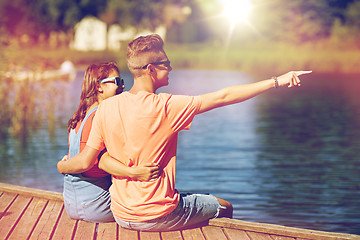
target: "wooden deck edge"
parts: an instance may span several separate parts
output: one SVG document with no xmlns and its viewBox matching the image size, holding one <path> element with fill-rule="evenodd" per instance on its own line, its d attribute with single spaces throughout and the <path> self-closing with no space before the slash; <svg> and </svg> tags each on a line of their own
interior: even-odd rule
<svg viewBox="0 0 360 240">
<path fill-rule="evenodd" d="M 261 223 L 248 222 L 236 219 L 222 218 L 217 219 L 212 219 L 209 221 L 209 225 L 213 226 L 229 228 L 248 231 L 270 234 L 292 237 L 297 238 L 305 238 L 317 240 L 322 239 L 337 240 L 351 240 L 356 239 L 360 240 L 360 235 L 327 232 L 321 231 L 289 227 L 271 224 Z M 0 191 L 14 193 L 33 197 L 37 197 L 42 198 L 59 201 L 63 201 L 62 193 L 19 186 L 0 182 Z"/>
<path fill-rule="evenodd" d="M 63 198 L 62 193 L 32 188 L 25 187 L 4 183 L 0 183 L 0 191 L 8 192 L 25 195 L 28 196 L 44 198 L 52 200 L 63 201 Z"/>
<path fill-rule="evenodd" d="M 242 230 L 249 231 L 271 234 L 299 238 L 305 238 L 317 240 L 320 239 L 326 239 L 333 240 L 337 239 L 341 240 L 354 239 L 360 239 L 360 235 L 349 234 L 341 233 L 337 233 L 314 230 L 305 229 L 299 228 L 289 227 L 278 225 L 262 223 L 247 222 L 245 221 L 235 219 L 223 218 L 219 218 L 217 219 L 212 219 L 209 221 L 209 225 Z"/>
</svg>

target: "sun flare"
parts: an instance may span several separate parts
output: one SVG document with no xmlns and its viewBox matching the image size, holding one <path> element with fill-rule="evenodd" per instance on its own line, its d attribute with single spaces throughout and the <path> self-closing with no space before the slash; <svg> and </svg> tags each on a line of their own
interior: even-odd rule
<svg viewBox="0 0 360 240">
<path fill-rule="evenodd" d="M 232 24 L 235 24 L 241 22 L 248 22 L 248 20 L 249 16 L 253 9 L 253 4 L 251 0 L 224 0 L 222 1 L 223 9 L 223 15 L 230 20 Z"/>
</svg>

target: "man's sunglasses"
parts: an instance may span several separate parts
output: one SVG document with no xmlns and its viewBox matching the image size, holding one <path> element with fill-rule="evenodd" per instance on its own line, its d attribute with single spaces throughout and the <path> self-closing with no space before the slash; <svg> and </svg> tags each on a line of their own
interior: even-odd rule
<svg viewBox="0 0 360 240">
<path fill-rule="evenodd" d="M 109 77 L 111 78 L 107 78 L 100 81 L 102 83 L 113 82 L 119 87 L 124 87 L 124 80 L 122 78 L 118 77 Z"/>
<path fill-rule="evenodd" d="M 149 63 L 145 65 L 142 67 L 140 68 L 145 69 L 148 67 L 148 65 L 152 64 L 150 65 L 163 65 L 167 68 L 170 68 L 171 66 L 170 61 L 160 61 L 162 62 L 157 62 Z"/>
</svg>

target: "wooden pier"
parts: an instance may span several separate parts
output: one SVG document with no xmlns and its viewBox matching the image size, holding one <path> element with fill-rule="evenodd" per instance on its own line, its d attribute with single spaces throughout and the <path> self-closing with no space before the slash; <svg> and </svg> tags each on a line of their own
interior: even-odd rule
<svg viewBox="0 0 360 240">
<path fill-rule="evenodd" d="M 0 183 L 0 239 L 64 239 L 68 240 L 73 239 L 98 240 L 104 239 L 111 240 L 178 240 L 233 240 L 237 239 L 244 240 L 287 240 L 324 239 L 335 240 L 360 239 L 360 235 L 327 232 L 280 226 L 270 224 L 254 223 L 234 219 L 222 218 L 210 220 L 209 225 L 201 227 L 179 231 L 159 232 L 148 232 L 129 230 L 119 227 L 115 222 L 111 223 L 102 223 L 98 224 L 70 219 L 67 215 L 64 209 L 62 194 L 53 192 Z"/>
</svg>

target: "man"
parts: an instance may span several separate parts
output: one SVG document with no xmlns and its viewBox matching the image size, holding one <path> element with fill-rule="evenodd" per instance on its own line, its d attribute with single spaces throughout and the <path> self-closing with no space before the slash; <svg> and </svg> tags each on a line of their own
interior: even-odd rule
<svg viewBox="0 0 360 240">
<path fill-rule="evenodd" d="M 116 220 L 120 226 L 133 229 L 151 231 L 174 230 L 195 225 L 216 217 L 232 217 L 232 205 L 228 202 L 210 195 L 198 194 L 181 195 L 175 188 L 176 160 L 176 153 L 178 132 L 185 129 L 189 129 L 195 115 L 226 105 L 242 102 L 270 89 L 285 86 L 292 87 L 300 85 L 299 75 L 311 72 L 305 71 L 290 72 L 279 77 L 250 84 L 228 87 L 215 92 L 199 96 L 188 96 L 174 95 L 163 93 L 155 94 L 156 89 L 168 85 L 168 75 L 172 68 L 169 60 L 163 48 L 163 41 L 158 35 L 154 34 L 137 38 L 128 44 L 127 61 L 128 67 L 134 78 L 134 85 L 130 91 L 104 101 L 100 106 L 94 119 L 93 126 L 87 145 L 83 152 L 68 161 L 59 162 L 61 172 L 69 172 L 68 164 L 75 160 L 83 162 L 82 168 L 86 169 L 101 148 L 106 146 L 108 153 L 127 166 L 135 166 L 147 163 L 159 164 L 163 171 L 159 178 L 146 182 L 135 181 L 130 179 L 113 177 L 113 184 L 110 190 L 112 204 L 111 208 Z"/>
</svg>

